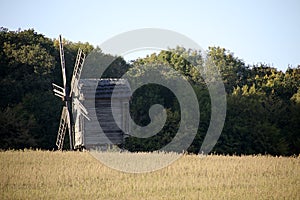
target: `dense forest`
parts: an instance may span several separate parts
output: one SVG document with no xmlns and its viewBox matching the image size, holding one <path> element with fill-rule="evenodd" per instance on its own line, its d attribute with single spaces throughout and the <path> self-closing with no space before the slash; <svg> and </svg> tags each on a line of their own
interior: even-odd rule
<svg viewBox="0 0 300 200">
<path fill-rule="evenodd" d="M 223 48 L 217 47 L 211 47 L 206 51 L 209 58 L 220 71 L 225 87 L 227 98 L 227 112 L 224 126 L 221 136 L 213 150 L 214 153 L 231 154 L 249 154 L 298 155 L 300 151 L 300 66 L 288 69 L 284 72 L 278 70 L 274 67 L 264 64 L 259 64 L 251 66 L 245 64 L 242 59 L 235 57 L 233 53 Z M 1 27 L 0 32 L 0 133 L 1 149 L 20 149 L 29 148 L 56 149 L 55 144 L 62 103 L 59 99 L 53 96 L 51 82 L 62 83 L 58 41 L 37 33 L 32 29 L 21 31 L 11 31 Z M 192 64 L 187 61 L 183 55 L 195 58 L 200 64 L 202 60 L 199 52 L 179 47 L 141 58 L 128 63 L 121 57 L 103 54 L 99 48 L 86 43 L 64 40 L 67 78 L 70 79 L 78 48 L 83 49 L 87 54 L 95 50 L 105 59 L 113 61 L 106 72 L 104 77 L 119 77 L 127 71 L 133 76 L 139 76 L 140 71 L 134 70 L 135 66 L 144 65 L 151 67 L 167 64 L 184 75 L 192 86 L 197 96 L 201 113 L 198 132 L 188 151 L 192 153 L 198 153 L 209 125 L 211 109 L 210 103 L 210 96 L 205 82 Z M 150 120 L 148 113 L 150 106 L 158 103 L 163 105 L 167 110 L 167 120 L 165 126 L 157 135 L 146 139 L 131 137 L 126 139 L 125 148 L 131 151 L 152 151 L 157 150 L 171 141 L 177 131 L 180 119 L 180 110 L 177 100 L 170 90 L 164 87 L 153 84 L 139 89 L 134 93 L 130 103 L 130 114 L 138 125 L 147 125 Z"/>
</svg>

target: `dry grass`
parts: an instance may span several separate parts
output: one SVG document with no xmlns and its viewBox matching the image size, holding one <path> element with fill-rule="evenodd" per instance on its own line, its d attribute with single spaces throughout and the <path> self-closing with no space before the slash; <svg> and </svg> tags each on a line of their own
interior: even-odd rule
<svg viewBox="0 0 300 200">
<path fill-rule="evenodd" d="M 134 174 L 124 173 L 108 168 L 95 159 L 88 152 L 63 152 L 31 151 L 12 151 L 0 152 L 0 199 L 300 199 L 300 157 L 243 156 L 208 156 L 203 158 L 185 155 L 171 165 L 161 170 L 149 173 Z"/>
</svg>

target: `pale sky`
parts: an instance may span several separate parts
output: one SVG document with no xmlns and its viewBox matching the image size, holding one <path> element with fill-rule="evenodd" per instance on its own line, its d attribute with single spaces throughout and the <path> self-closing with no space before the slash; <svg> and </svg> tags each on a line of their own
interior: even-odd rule
<svg viewBox="0 0 300 200">
<path fill-rule="evenodd" d="M 247 64 L 255 64 L 261 62 L 270 64 L 281 70 L 285 70 L 289 64 L 295 67 L 300 64 L 300 0 L 235 0 L 214 0 L 200 1 L 182 0 L 178 1 L 172 0 L 154 0 L 150 1 L 134 0 L 82 1 L 70 0 L 66 1 L 60 0 L 49 1 L 35 0 L 0 0 L 0 26 L 5 27 L 11 30 L 34 28 L 39 33 L 51 38 L 57 38 L 59 34 L 72 41 L 88 42 L 95 46 L 99 45 L 110 38 L 124 32 L 142 28 L 160 28 L 175 31 L 184 35 L 198 43 L 202 48 L 207 50 L 209 46 L 220 46 L 228 49 Z"/>
</svg>

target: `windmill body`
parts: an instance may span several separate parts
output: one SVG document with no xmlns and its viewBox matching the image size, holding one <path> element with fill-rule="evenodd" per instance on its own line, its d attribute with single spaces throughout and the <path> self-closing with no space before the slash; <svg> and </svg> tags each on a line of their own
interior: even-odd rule
<svg viewBox="0 0 300 200">
<path fill-rule="evenodd" d="M 64 103 L 60 120 L 60 123 L 57 137 L 56 144 L 60 151 L 63 147 L 64 140 L 67 130 L 68 130 L 70 145 L 70 150 L 74 149 L 75 125 L 73 118 L 72 111 L 75 108 L 78 114 L 85 113 L 79 109 L 83 109 L 83 107 L 80 103 L 76 94 L 78 94 L 78 84 L 80 77 L 85 58 L 85 55 L 82 50 L 79 49 L 78 52 L 70 85 L 67 85 L 66 74 L 64 54 L 63 44 L 61 36 L 59 36 L 59 43 L 60 55 L 61 65 L 63 80 L 63 87 L 59 86 L 53 83 L 53 90 L 55 95 L 61 98 Z M 76 104 L 72 110 L 72 104 L 72 103 L 75 99 Z"/>
<path fill-rule="evenodd" d="M 66 133 L 68 132 L 71 150 L 84 148 L 89 149 L 102 147 L 124 143 L 124 138 L 128 136 L 130 131 L 129 108 L 129 102 L 132 94 L 129 84 L 126 79 L 80 79 L 81 72 L 84 64 L 86 55 L 79 48 L 70 84 L 67 83 L 66 74 L 65 63 L 63 45 L 61 36 L 59 36 L 59 40 L 60 56 L 63 80 L 63 85 L 62 87 L 53 83 L 53 90 L 55 95 L 61 98 L 64 103 L 62 110 L 56 144 L 59 150 L 62 150 Z"/>
<path fill-rule="evenodd" d="M 82 128 L 82 134 L 76 131 L 75 132 L 75 146 L 83 145 L 86 150 L 95 149 L 104 151 L 114 145 L 123 145 L 125 139 L 130 133 L 131 126 L 130 126 L 129 103 L 132 95 L 130 85 L 126 79 L 114 78 L 102 78 L 100 79 L 81 79 L 79 83 L 80 101 L 86 109 L 86 113 L 88 113 L 88 118 L 83 115 L 80 115 L 84 126 Z M 85 111 L 82 108 L 81 111 Z"/>
</svg>

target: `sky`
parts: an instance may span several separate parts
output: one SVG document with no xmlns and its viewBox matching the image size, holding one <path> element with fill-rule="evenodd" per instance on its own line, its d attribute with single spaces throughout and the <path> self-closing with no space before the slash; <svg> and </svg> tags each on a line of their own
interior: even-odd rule
<svg viewBox="0 0 300 200">
<path fill-rule="evenodd" d="M 0 0 L 0 26 L 13 30 L 33 28 L 37 32 L 51 38 L 57 38 L 60 33 L 67 39 L 74 42 L 88 42 L 95 46 L 100 45 L 113 36 L 132 30 L 144 28 L 158 28 L 172 30 L 184 35 L 193 40 L 205 50 L 210 46 L 219 46 L 225 48 L 247 64 L 265 63 L 284 71 L 290 66 L 295 67 L 300 65 L 300 0 L 294 0 L 209 0 L 205 1 L 197 0 L 164 0 L 153 0 L 149 1 L 135 0 L 111 0 L 107 1 L 59 0 L 46 1 L 38 0 Z"/>
</svg>

